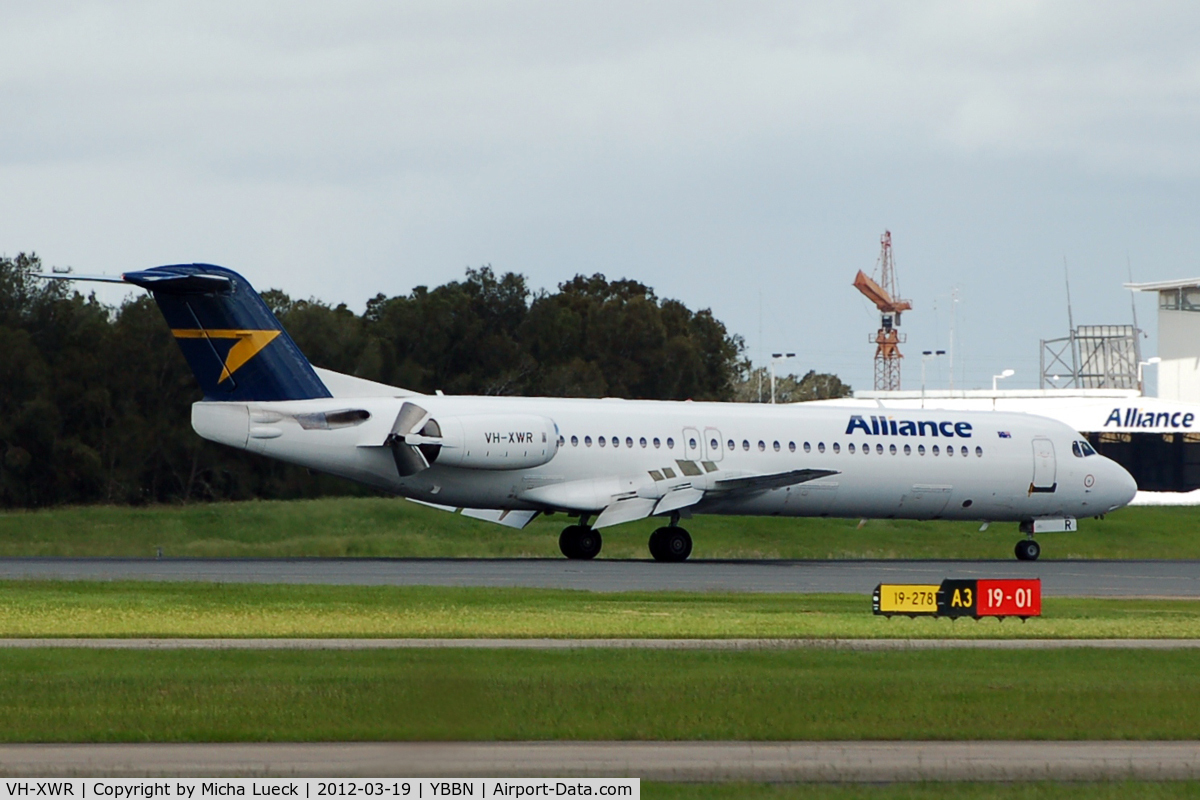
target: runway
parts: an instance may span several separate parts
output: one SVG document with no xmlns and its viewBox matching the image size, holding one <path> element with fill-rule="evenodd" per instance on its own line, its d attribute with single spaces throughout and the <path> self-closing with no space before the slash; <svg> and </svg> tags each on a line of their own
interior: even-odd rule
<svg viewBox="0 0 1200 800">
<path fill-rule="evenodd" d="M 661 781 L 774 781 L 873 782 L 918 781 L 1172 780 L 1200 778 L 1200 742 L 1122 742 L 1118 741 L 1006 742 L 518 742 L 237 744 L 124 744 L 0 745 L 0 774 L 9 777 L 253 777 L 564 777 L 631 777 Z"/>
<path fill-rule="evenodd" d="M 849 561 L 691 561 L 675 564 L 636 560 L 571 561 L 564 559 L 137 559 L 108 558 L 0 558 L 0 579 L 136 580 L 306 584 L 509 587 L 576 589 L 603 592 L 634 591 L 714 591 L 784 593 L 842 593 L 869 594 L 878 583 L 938 583 L 945 578 L 1041 578 L 1043 596 L 1200 598 L 1200 560 L 1125 561 L 939 561 L 859 560 Z"/>
</svg>

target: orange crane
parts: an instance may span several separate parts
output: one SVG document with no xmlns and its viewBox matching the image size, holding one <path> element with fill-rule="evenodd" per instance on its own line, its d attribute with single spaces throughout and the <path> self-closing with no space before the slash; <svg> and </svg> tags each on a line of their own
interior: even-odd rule
<svg viewBox="0 0 1200 800">
<path fill-rule="evenodd" d="M 880 275 L 878 283 L 859 269 L 852 285 L 877 306 L 881 316 L 880 328 L 870 340 L 877 344 L 874 362 L 875 370 L 875 391 L 895 391 L 901 388 L 901 354 L 898 345 L 906 341 L 906 336 L 897 331 L 901 320 L 901 312 L 912 308 L 911 301 L 898 299 L 890 231 L 885 231 L 881 238 L 881 253 L 876 268 Z"/>
</svg>

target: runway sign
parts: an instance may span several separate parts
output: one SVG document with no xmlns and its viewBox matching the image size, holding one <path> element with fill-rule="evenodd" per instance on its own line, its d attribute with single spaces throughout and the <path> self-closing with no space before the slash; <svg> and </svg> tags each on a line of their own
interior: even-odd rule
<svg viewBox="0 0 1200 800">
<path fill-rule="evenodd" d="M 873 609 L 875 614 L 934 615 L 938 614 L 937 601 L 938 584 L 881 584 L 876 587 L 873 597 Z"/>
<path fill-rule="evenodd" d="M 873 612 L 878 615 L 934 616 L 979 618 L 1016 616 L 1023 619 L 1041 615 L 1041 596 L 1040 579 L 990 579 L 976 580 L 946 579 L 939 585 L 923 584 L 878 584 L 872 596 Z"/>
</svg>

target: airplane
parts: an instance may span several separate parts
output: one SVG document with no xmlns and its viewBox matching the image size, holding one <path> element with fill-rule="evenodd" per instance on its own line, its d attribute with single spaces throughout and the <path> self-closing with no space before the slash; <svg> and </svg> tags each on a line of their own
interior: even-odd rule
<svg viewBox="0 0 1200 800">
<path fill-rule="evenodd" d="M 776 405 L 710 402 L 426 395 L 312 366 L 249 282 L 235 271 L 209 264 L 181 264 L 94 278 L 56 273 L 45 278 L 124 282 L 150 291 L 203 390 L 203 399 L 192 405 L 192 428 L 205 439 L 356 481 L 423 504 L 520 529 L 540 514 L 562 513 L 576 520 L 561 531 L 559 549 L 569 559 L 593 559 L 602 549 L 602 528 L 651 517 L 664 518 L 647 543 L 656 561 L 677 562 L 687 559 L 694 543 L 679 521 L 699 514 L 964 520 L 1019 523 L 1018 560 L 1037 560 L 1041 550 L 1034 533 L 1074 530 L 1077 517 L 1102 516 L 1129 503 L 1138 488 L 1130 474 L 1062 422 L 1020 413 L 870 409 L 821 404 Z"/>
</svg>

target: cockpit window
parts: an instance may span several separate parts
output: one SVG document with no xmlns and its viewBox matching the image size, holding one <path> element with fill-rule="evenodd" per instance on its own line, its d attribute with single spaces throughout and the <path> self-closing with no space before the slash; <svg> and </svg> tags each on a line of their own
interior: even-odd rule
<svg viewBox="0 0 1200 800">
<path fill-rule="evenodd" d="M 1072 445 L 1072 452 L 1077 457 L 1086 457 L 1098 454 L 1089 442 L 1085 440 L 1075 440 Z"/>
</svg>

